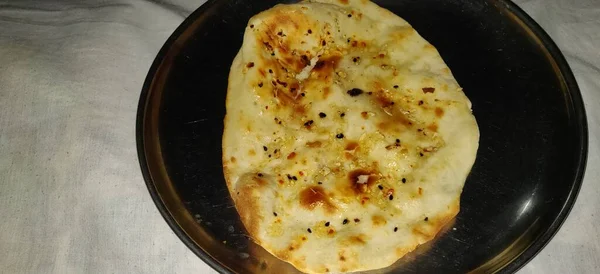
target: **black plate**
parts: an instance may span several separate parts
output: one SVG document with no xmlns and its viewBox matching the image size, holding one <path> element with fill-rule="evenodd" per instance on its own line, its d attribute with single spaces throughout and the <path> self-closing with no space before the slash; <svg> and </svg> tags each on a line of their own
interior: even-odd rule
<svg viewBox="0 0 600 274">
<path fill-rule="evenodd" d="M 498 0 L 404 0 L 400 1 L 384 0 L 377 3 L 409 21 L 419 33 L 436 47 L 473 103 L 473 111 L 479 124 L 481 136 L 477 160 L 466 183 L 461 201 L 461 211 L 453 223 L 432 242 L 405 257 L 390 267 L 376 272 L 413 273 L 461 273 L 470 271 L 481 272 L 514 272 L 536 255 L 558 230 L 573 205 L 581 184 L 587 155 L 587 125 L 581 96 L 571 71 L 562 54 L 544 31 L 520 9 L 510 2 Z M 187 18 L 166 42 L 153 63 L 142 91 L 137 118 L 137 143 L 141 167 L 150 193 L 163 216 L 182 241 L 204 261 L 220 272 L 268 272 L 273 273 L 296 272 L 291 266 L 278 260 L 248 240 L 231 201 L 223 178 L 221 162 L 221 139 L 228 72 L 231 63 L 242 42 L 244 27 L 251 16 L 274 5 L 278 0 L 215 0 L 205 4 Z"/>
</svg>

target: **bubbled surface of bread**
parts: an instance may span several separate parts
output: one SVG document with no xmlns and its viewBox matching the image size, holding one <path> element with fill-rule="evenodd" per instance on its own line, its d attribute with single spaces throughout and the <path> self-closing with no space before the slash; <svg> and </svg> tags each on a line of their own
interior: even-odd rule
<svg viewBox="0 0 600 274">
<path fill-rule="evenodd" d="M 459 212 L 459 199 L 467 176 L 474 162 L 478 146 L 479 132 L 469 101 L 435 48 L 420 36 L 405 20 L 368 1 L 356 0 L 340 1 L 320 0 L 288 5 L 278 5 L 251 18 L 245 31 L 243 44 L 231 67 L 226 106 L 227 111 L 223 139 L 223 163 L 226 182 L 244 225 L 254 240 L 268 251 L 302 271 L 313 273 L 358 271 L 386 267 L 431 238 Z"/>
</svg>

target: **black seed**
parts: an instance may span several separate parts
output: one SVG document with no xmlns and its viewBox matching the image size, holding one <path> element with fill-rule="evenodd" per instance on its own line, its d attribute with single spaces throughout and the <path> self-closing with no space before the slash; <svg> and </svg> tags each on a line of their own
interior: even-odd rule
<svg viewBox="0 0 600 274">
<path fill-rule="evenodd" d="M 301 60 L 305 65 L 309 65 L 310 63 L 310 58 L 309 60 L 308 56 L 304 55 L 301 55 Z"/>
<path fill-rule="evenodd" d="M 306 230 L 310 233 L 312 233 L 312 230 L 309 228 Z"/>
<path fill-rule="evenodd" d="M 274 51 L 272 54 L 271 52 L 271 56 L 275 56 L 275 55 Z"/>
<path fill-rule="evenodd" d="M 346 15 L 350 18 L 351 16 L 352 18 L 352 14 L 351 14 Z"/>
<path fill-rule="evenodd" d="M 401 182 L 402 180 L 402 183 L 406 183 L 406 178 L 402 178 Z"/>
<path fill-rule="evenodd" d="M 344 117 L 345 115 L 345 113 L 341 113 L 340 116 L 340 117 Z"/>
<path fill-rule="evenodd" d="M 344 136 L 342 133 L 340 133 L 336 135 L 336 138 L 340 139 L 345 137 Z"/>
<path fill-rule="evenodd" d="M 254 25 L 252 24 L 251 23 L 250 28 L 254 28 Z"/>
<path fill-rule="evenodd" d="M 400 86 L 397 85 L 392 86 L 396 89 Z"/>
<path fill-rule="evenodd" d="M 320 112 L 319 115 L 320 118 L 325 118 L 326 116 L 326 114 L 322 112 Z"/>
<path fill-rule="evenodd" d="M 322 185 L 322 182 L 318 182 L 319 185 Z"/>
<path fill-rule="evenodd" d="M 421 158 L 422 156 L 423 158 L 424 154 L 420 152 L 419 154 Z"/>
<path fill-rule="evenodd" d="M 326 222 L 325 225 L 327 227 L 329 227 L 330 223 L 331 222 Z"/>
<path fill-rule="evenodd" d="M 348 93 L 349 95 L 355 97 L 353 96 L 357 96 L 363 93 L 363 90 L 357 88 L 353 88 L 353 89 L 347 91 L 347 95 Z"/>
<path fill-rule="evenodd" d="M 287 173 L 287 178 L 290 180 L 292 180 L 292 176 L 288 174 Z"/>
<path fill-rule="evenodd" d="M 313 124 L 315 122 L 312 120 L 310 120 L 306 122 L 305 121 L 304 126 L 308 126 L 307 127 Z"/>
<path fill-rule="evenodd" d="M 269 73 L 273 73 L 272 69 L 269 69 Z"/>
<path fill-rule="evenodd" d="M 263 146 L 263 150 L 266 151 L 269 149 L 265 146 Z"/>
<path fill-rule="evenodd" d="M 263 174 L 262 173 L 258 173 L 257 176 L 259 177 L 263 177 Z"/>
<path fill-rule="evenodd" d="M 310 30 L 309 28 L 308 33 L 311 34 L 312 32 L 311 28 Z"/>
<path fill-rule="evenodd" d="M 303 97 L 305 97 L 305 93 L 303 93 L 299 94 Z"/>
<path fill-rule="evenodd" d="M 398 228 L 396 226 L 394 229 L 394 232 L 397 232 Z"/>
<path fill-rule="evenodd" d="M 425 216 L 424 221 L 428 221 L 428 217 L 426 217 Z"/>
<path fill-rule="evenodd" d="M 358 62 L 360 59 L 360 57 L 354 57 L 353 60 L 353 62 Z"/>
<path fill-rule="evenodd" d="M 383 190 L 383 186 L 382 185 L 378 185 L 378 188 L 381 190 Z"/>
<path fill-rule="evenodd" d="M 276 218 L 278 216 L 276 212 L 273 212 L 273 214 Z"/>
<path fill-rule="evenodd" d="M 393 200 L 394 196 L 393 198 L 393 195 L 390 195 L 389 198 L 389 200 Z"/>
<path fill-rule="evenodd" d="M 359 221 L 360 223 L 360 219 L 356 218 L 355 217 L 354 222 L 358 223 Z"/>
<path fill-rule="evenodd" d="M 260 87 L 264 86 L 263 85 L 263 83 L 261 82 L 257 85 Z"/>
<path fill-rule="evenodd" d="M 273 156 L 270 154 L 267 156 L 270 158 Z"/>
<path fill-rule="evenodd" d="M 401 142 L 399 141 L 401 140 L 397 139 L 394 141 L 398 144 Z"/>
<path fill-rule="evenodd" d="M 348 223 L 349 222 L 348 219 L 344 219 L 343 222 L 344 225 Z"/>
<path fill-rule="evenodd" d="M 297 177 L 296 176 L 292 176 L 292 180 L 297 181 Z"/>
</svg>

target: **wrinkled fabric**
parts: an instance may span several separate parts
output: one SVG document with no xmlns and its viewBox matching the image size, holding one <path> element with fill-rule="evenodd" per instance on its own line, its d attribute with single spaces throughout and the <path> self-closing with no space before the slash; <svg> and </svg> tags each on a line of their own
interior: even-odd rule
<svg viewBox="0 0 600 274">
<path fill-rule="evenodd" d="M 202 4 L 204 0 L 58 1 L 0 1 L 0 221 L 0 273 L 216 273 L 189 250 L 175 235 L 162 218 L 149 196 L 139 169 L 135 140 L 135 116 L 141 87 L 151 63 L 165 40 L 187 15 Z M 573 210 L 560 231 L 542 252 L 519 273 L 600 273 L 600 109 L 600 2 L 592 0 L 533 0 L 518 2 L 550 35 L 562 50 L 574 71 L 583 95 L 587 111 L 590 135 L 588 166 L 581 192 Z"/>
</svg>

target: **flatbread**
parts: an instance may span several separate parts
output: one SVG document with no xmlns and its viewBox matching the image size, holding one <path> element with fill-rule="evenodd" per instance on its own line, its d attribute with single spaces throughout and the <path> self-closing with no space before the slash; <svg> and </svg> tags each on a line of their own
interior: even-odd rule
<svg viewBox="0 0 600 274">
<path fill-rule="evenodd" d="M 225 179 L 242 221 L 254 241 L 279 258 L 292 264 L 301 271 L 314 273 L 359 271 L 385 267 L 435 236 L 438 231 L 458 213 L 460 196 L 467 176 L 474 162 L 478 146 L 479 132 L 469 101 L 435 48 L 421 37 L 407 22 L 390 12 L 368 1 L 356 0 L 340 1 L 320 0 L 288 5 L 278 5 L 251 18 L 245 31 L 243 44 L 231 67 L 226 106 L 225 128 L 223 136 L 223 162 Z"/>
</svg>

